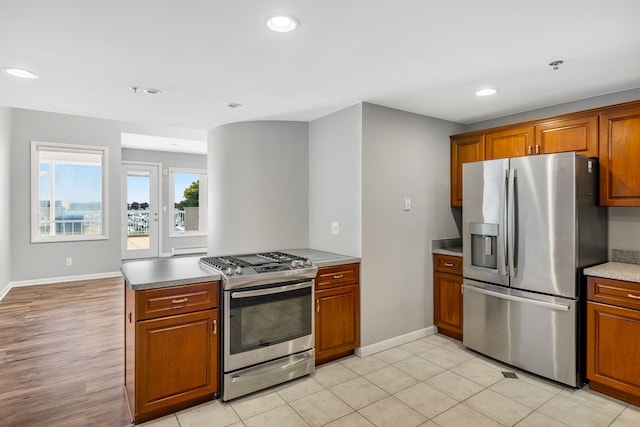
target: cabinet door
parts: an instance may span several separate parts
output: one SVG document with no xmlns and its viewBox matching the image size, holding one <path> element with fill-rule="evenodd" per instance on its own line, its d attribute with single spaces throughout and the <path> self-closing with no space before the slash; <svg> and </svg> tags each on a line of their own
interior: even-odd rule
<svg viewBox="0 0 640 427">
<path fill-rule="evenodd" d="M 600 390 L 608 394 L 636 404 L 640 404 L 640 350 L 640 311 L 592 302 L 587 302 L 587 377 L 591 382 L 591 389 Z"/>
<path fill-rule="evenodd" d="M 534 128 L 531 126 L 518 127 L 490 133 L 486 134 L 485 139 L 486 148 L 485 151 L 485 160 L 523 156 L 532 154 L 536 154 L 534 150 Z"/>
<path fill-rule="evenodd" d="M 136 359 L 136 406 L 135 423 L 166 413 L 168 407 L 171 413 L 183 403 L 192 403 L 202 398 L 212 399 L 217 391 L 218 363 L 218 310 L 214 309 L 137 322 Z"/>
<path fill-rule="evenodd" d="M 461 340 L 463 331 L 463 306 L 462 283 L 462 277 L 460 276 L 436 271 L 434 274 L 434 323 L 438 328 L 440 333 Z"/>
<path fill-rule="evenodd" d="M 588 157 L 598 157 L 598 131 L 597 133 L 598 120 L 597 115 L 584 117 L 556 120 L 535 126 L 535 147 L 534 152 L 538 152 L 544 154 L 573 151 Z"/>
<path fill-rule="evenodd" d="M 451 185 L 451 199 L 450 197 L 451 206 L 462 206 L 462 163 L 484 160 L 485 142 L 483 133 L 474 135 L 460 136 L 451 136 L 451 169 L 450 173 Z"/>
<path fill-rule="evenodd" d="M 316 303 L 315 307 L 316 311 L 315 323 L 316 341 L 316 362 L 320 363 L 340 354 L 351 351 L 360 345 L 360 322 L 359 284 L 354 284 L 315 292 Z"/>
<path fill-rule="evenodd" d="M 640 206 L 640 107 L 630 107 L 610 111 L 600 115 L 600 204 L 606 206 Z"/>
</svg>

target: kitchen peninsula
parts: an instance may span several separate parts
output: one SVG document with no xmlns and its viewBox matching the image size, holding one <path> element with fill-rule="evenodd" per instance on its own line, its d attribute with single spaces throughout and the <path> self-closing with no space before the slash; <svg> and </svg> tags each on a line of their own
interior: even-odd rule
<svg viewBox="0 0 640 427">
<path fill-rule="evenodd" d="M 200 257 L 189 256 L 125 262 L 121 267 L 125 279 L 125 391 L 132 421 L 140 423 L 220 396 L 221 351 L 223 333 L 221 326 L 223 299 L 221 275 L 199 263 Z M 315 310 L 315 345 L 318 363 L 351 354 L 360 345 L 359 304 L 359 258 L 309 249 L 290 249 L 283 252 L 310 260 L 318 270 L 313 305 L 309 304 L 309 310 Z"/>
</svg>

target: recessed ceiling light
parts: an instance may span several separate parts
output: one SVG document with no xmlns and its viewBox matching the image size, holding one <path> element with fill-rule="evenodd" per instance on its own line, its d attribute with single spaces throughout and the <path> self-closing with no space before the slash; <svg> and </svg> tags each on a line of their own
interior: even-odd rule
<svg viewBox="0 0 640 427">
<path fill-rule="evenodd" d="M 147 88 L 149 89 L 144 89 L 145 94 L 156 95 L 163 93 L 159 90 L 157 89 Z"/>
<path fill-rule="evenodd" d="M 16 77 L 28 79 L 36 79 L 40 76 L 30 71 L 22 69 L 9 67 L 2 68 L 6 73 Z"/>
<path fill-rule="evenodd" d="M 489 88 L 485 88 L 487 89 L 478 90 L 475 94 L 478 96 L 487 96 L 495 94 L 497 91 L 497 89 Z"/>
<path fill-rule="evenodd" d="M 229 103 L 228 106 L 230 108 L 241 108 L 242 106 L 241 104 L 237 103 Z"/>
<path fill-rule="evenodd" d="M 298 27 L 299 21 L 294 16 L 288 16 L 282 15 L 280 16 L 274 16 L 269 18 L 266 22 L 267 27 L 273 31 L 280 32 L 288 32 L 292 31 Z"/>
</svg>

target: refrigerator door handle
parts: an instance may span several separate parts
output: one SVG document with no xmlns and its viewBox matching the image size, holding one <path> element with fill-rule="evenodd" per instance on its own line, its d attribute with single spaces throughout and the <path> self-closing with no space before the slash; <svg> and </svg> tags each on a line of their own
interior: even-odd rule
<svg viewBox="0 0 640 427">
<path fill-rule="evenodd" d="M 558 304 L 549 302 L 535 300 L 494 291 L 488 290 L 470 285 L 465 285 L 465 288 L 474 292 L 506 300 L 534 305 L 560 311 L 570 311 L 570 306 L 562 304 Z"/>
<path fill-rule="evenodd" d="M 501 228 L 499 232 L 502 237 L 502 246 L 504 255 L 503 260 L 503 265 L 499 268 L 499 273 L 505 276 L 509 276 L 509 266 L 507 258 L 508 248 L 507 226 L 508 210 L 507 198 L 509 178 L 509 169 L 504 169 L 502 174 L 501 199 L 501 213 L 500 224 Z"/>
<path fill-rule="evenodd" d="M 516 277 L 517 273 L 516 259 L 515 254 L 517 246 L 516 226 L 515 222 L 516 216 L 515 190 L 517 174 L 515 169 L 510 169 L 508 175 L 508 189 L 507 200 L 508 204 L 507 211 L 507 246 L 509 277 Z"/>
</svg>

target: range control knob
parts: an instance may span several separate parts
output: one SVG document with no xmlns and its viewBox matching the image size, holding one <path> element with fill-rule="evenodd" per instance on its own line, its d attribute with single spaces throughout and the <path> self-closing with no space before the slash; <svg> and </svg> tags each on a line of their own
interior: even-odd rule
<svg viewBox="0 0 640 427">
<path fill-rule="evenodd" d="M 234 271 L 233 270 L 231 267 L 227 267 L 225 270 L 225 274 L 228 276 L 232 275 Z"/>
<path fill-rule="evenodd" d="M 243 270 L 241 266 L 238 266 L 235 271 L 236 274 L 242 274 L 243 272 Z"/>
</svg>

